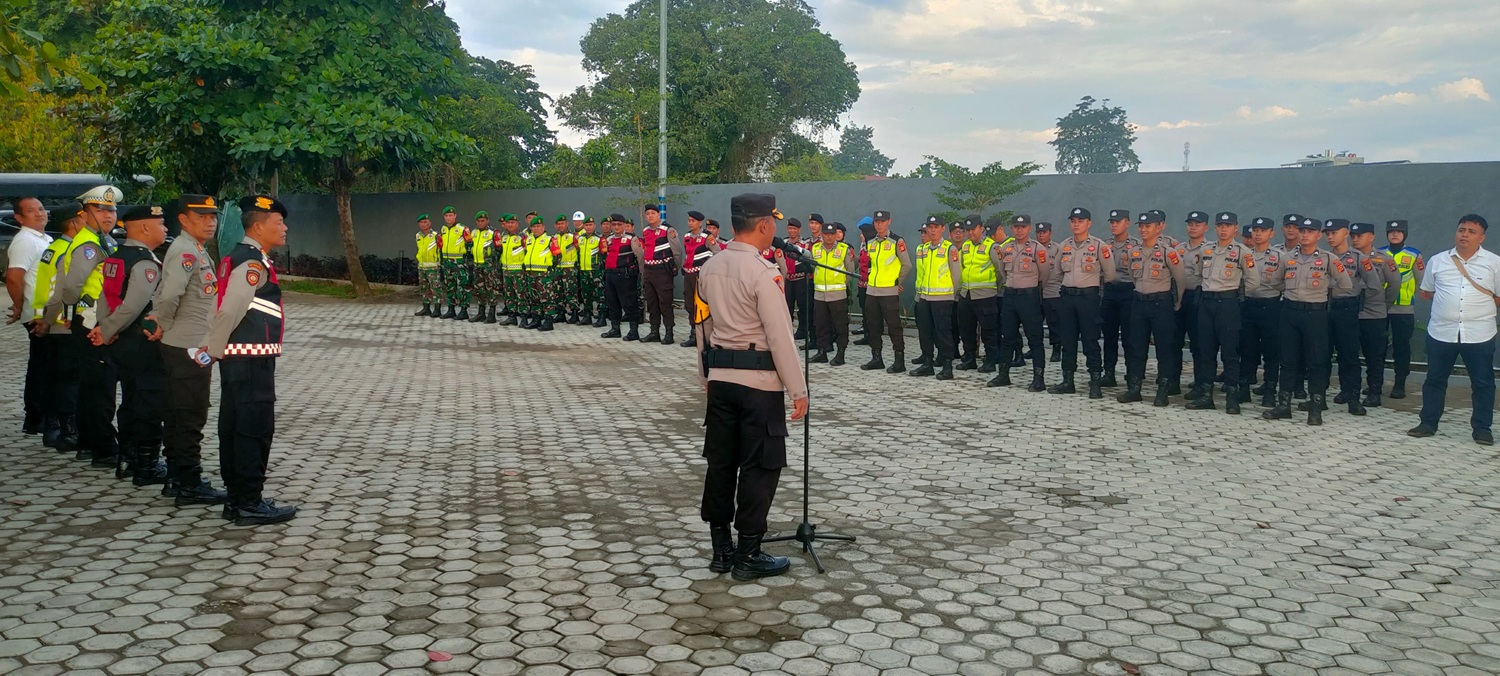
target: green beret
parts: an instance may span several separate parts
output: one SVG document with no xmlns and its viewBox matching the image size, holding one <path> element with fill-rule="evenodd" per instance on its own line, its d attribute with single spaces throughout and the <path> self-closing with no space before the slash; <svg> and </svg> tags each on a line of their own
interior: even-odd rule
<svg viewBox="0 0 1500 676">
<path fill-rule="evenodd" d="M 589 216 L 584 219 L 583 223 L 590 224 L 591 224 L 595 223 L 595 219 L 591 216 Z"/>
<path fill-rule="evenodd" d="M 475 217 L 476 219 L 481 218 L 488 218 L 488 214 L 487 211 L 481 210 L 476 213 Z"/>
<path fill-rule="evenodd" d="M 532 216 L 529 221 L 529 225 L 537 225 L 543 223 L 542 219 L 538 216 Z"/>
<path fill-rule="evenodd" d="M 566 221 L 568 220 L 567 215 L 563 214 L 559 214 L 555 219 L 555 222 L 562 221 Z"/>
<path fill-rule="evenodd" d="M 505 213 L 501 215 L 501 219 L 507 221 L 516 220 L 516 215 L 512 213 Z"/>
<path fill-rule="evenodd" d="M 429 214 L 425 213 L 420 213 L 417 218 L 417 221 L 430 220 Z"/>
<path fill-rule="evenodd" d="M 454 207 L 450 205 L 444 207 L 441 213 L 445 215 L 449 213 L 457 213 Z"/>
</svg>

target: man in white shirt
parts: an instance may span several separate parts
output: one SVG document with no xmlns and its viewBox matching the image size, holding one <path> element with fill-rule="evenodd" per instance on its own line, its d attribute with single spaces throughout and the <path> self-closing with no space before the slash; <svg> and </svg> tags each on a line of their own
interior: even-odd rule
<svg viewBox="0 0 1500 676">
<path fill-rule="evenodd" d="M 1444 406 L 1448 380 L 1456 360 L 1461 356 L 1471 382 L 1473 413 L 1471 419 L 1474 442 L 1483 445 L 1493 445 L 1491 428 L 1495 395 L 1494 366 L 1497 308 L 1500 303 L 1495 291 L 1500 285 L 1500 257 L 1482 247 L 1488 227 L 1487 221 L 1479 215 L 1469 214 L 1460 218 L 1456 235 L 1456 247 L 1432 256 L 1420 286 L 1422 298 L 1432 301 L 1426 345 L 1428 364 L 1419 425 L 1407 432 L 1412 437 L 1427 437 L 1435 434 Z"/>
<path fill-rule="evenodd" d="M 33 306 L 38 262 L 52 239 L 43 232 L 48 218 L 48 212 L 37 197 L 24 197 L 14 201 L 14 218 L 21 227 L 7 249 L 8 268 L 5 272 L 5 284 L 12 304 L 6 321 L 9 325 L 23 320 L 29 339 L 29 355 L 24 384 L 24 409 L 23 434 L 41 434 L 46 386 L 42 364 L 48 357 L 43 339 L 32 334 L 31 325 L 35 319 Z"/>
</svg>

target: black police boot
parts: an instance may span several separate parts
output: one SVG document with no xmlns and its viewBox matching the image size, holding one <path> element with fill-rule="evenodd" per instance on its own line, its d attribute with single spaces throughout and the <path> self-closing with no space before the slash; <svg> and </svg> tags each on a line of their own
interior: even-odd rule
<svg viewBox="0 0 1500 676">
<path fill-rule="evenodd" d="M 593 325 L 596 328 L 600 328 L 604 327 L 607 323 L 607 318 L 605 314 L 601 312 L 594 320 Z"/>
<path fill-rule="evenodd" d="M 1350 396 L 1347 391 L 1341 389 L 1335 396 L 1333 403 L 1337 405 L 1343 405 L 1349 402 Z"/>
<path fill-rule="evenodd" d="M 55 447 L 61 452 L 73 452 L 79 448 L 79 433 L 76 415 L 66 415 L 60 417 L 60 432 Z"/>
<path fill-rule="evenodd" d="M 696 330 L 689 329 L 687 340 L 679 344 L 682 347 L 689 348 L 697 346 L 696 334 Z"/>
<path fill-rule="evenodd" d="M 1269 420 L 1290 419 L 1292 416 L 1291 405 L 1292 397 L 1290 393 L 1282 392 L 1275 395 L 1275 403 L 1273 407 L 1263 412 L 1261 418 Z"/>
<path fill-rule="evenodd" d="M 1187 392 L 1184 398 L 1188 400 L 1189 402 L 1198 400 L 1204 396 L 1205 386 L 1197 383 L 1194 383 Z"/>
<path fill-rule="evenodd" d="M 941 367 L 936 376 L 936 380 L 952 380 L 954 377 L 952 361 L 942 361 L 940 365 Z"/>
<path fill-rule="evenodd" d="M 174 505 L 178 507 L 192 505 L 214 505 L 225 504 L 228 495 L 223 491 L 215 488 L 207 481 L 198 476 L 189 475 L 179 479 L 169 479 L 163 489 L 162 496 L 174 497 Z"/>
<path fill-rule="evenodd" d="M 640 341 L 644 342 L 659 342 L 661 338 L 659 327 L 652 327 L 651 331 Z"/>
<path fill-rule="evenodd" d="M 716 573 L 730 572 L 734 561 L 736 548 L 732 532 L 728 525 L 710 527 L 712 554 L 712 558 L 709 566 L 709 570 Z"/>
<path fill-rule="evenodd" d="M 1272 390 L 1271 383 L 1263 383 L 1252 390 L 1253 394 L 1259 396 L 1263 396 L 1267 394 L 1268 390 Z M 1274 397 L 1274 392 L 1272 392 L 1272 393 Z"/>
<path fill-rule="evenodd" d="M 1198 395 L 1185 405 L 1184 409 L 1191 410 L 1215 410 L 1216 408 L 1213 397 L 1213 386 L 1210 385 L 1204 388 L 1199 388 Z M 1226 407 L 1232 398 L 1234 388 L 1227 386 L 1225 387 L 1226 401 Z"/>
<path fill-rule="evenodd" d="M 453 304 L 449 304 L 448 309 L 445 313 L 440 316 L 441 319 L 454 319 L 456 316 L 456 309 Z"/>
<path fill-rule="evenodd" d="M 287 522 L 297 515 L 297 508 L 290 505 L 277 505 L 273 500 L 261 498 L 252 500 L 242 501 L 226 505 L 225 513 L 237 526 L 266 525 Z"/>
<path fill-rule="evenodd" d="M 1317 393 L 1310 395 L 1309 400 L 1315 404 L 1309 407 L 1307 425 L 1322 425 L 1322 411 L 1326 409 L 1325 394 Z"/>
<path fill-rule="evenodd" d="M 641 340 L 639 332 L 639 322 L 629 322 L 630 329 L 629 332 L 624 336 L 622 340 L 628 342 Z"/>
<path fill-rule="evenodd" d="M 1308 396 L 1305 386 L 1305 382 L 1299 382 L 1294 390 L 1292 394 L 1294 399 L 1306 399 Z"/>
<path fill-rule="evenodd" d="M 515 326 L 519 323 L 517 314 L 513 313 L 507 313 L 505 319 L 498 323 L 502 326 Z"/>
<path fill-rule="evenodd" d="M 1103 399 L 1102 384 L 1100 374 L 1091 372 L 1089 375 L 1088 396 L 1089 399 Z"/>
<path fill-rule="evenodd" d="M 1156 384 L 1156 391 L 1153 400 L 1152 405 L 1158 407 L 1164 407 L 1170 404 L 1169 398 L 1171 395 L 1171 385 L 1159 379 Z"/>
<path fill-rule="evenodd" d="M 978 373 L 984 374 L 995 373 L 997 370 L 996 362 L 990 358 L 988 353 L 979 365 Z"/>
<path fill-rule="evenodd" d="M 1264 407 L 1273 407 L 1277 404 L 1276 397 L 1276 388 L 1274 384 L 1266 383 L 1261 397 L 1260 405 Z"/>
<path fill-rule="evenodd" d="M 911 362 L 919 366 L 915 369 L 910 371 L 908 375 L 915 377 L 933 376 L 935 371 L 929 357 L 921 356 Z"/>
<path fill-rule="evenodd" d="M 1117 402 L 1122 403 L 1131 403 L 1143 401 L 1141 390 L 1142 386 L 1142 379 L 1126 377 L 1126 391 L 1117 396 Z"/>
<path fill-rule="evenodd" d="M 977 369 L 976 358 L 972 355 L 969 356 L 956 365 L 955 369 L 960 371 L 973 370 Z"/>
<path fill-rule="evenodd" d="M 79 447 L 79 455 L 86 454 L 92 468 L 118 468 L 120 461 L 118 447 L 113 441 L 94 448 Z"/>
<path fill-rule="evenodd" d="M 1241 412 L 1240 404 L 1242 404 L 1240 388 L 1235 385 L 1225 385 L 1223 389 L 1225 397 L 1225 409 L 1226 413 L 1238 416 Z M 1209 397 L 1212 397 L 1211 388 L 1208 393 Z M 1210 398 L 1210 404 L 1212 403 Z"/>
<path fill-rule="evenodd" d="M 1310 398 L 1301 402 L 1296 406 L 1296 410 L 1302 412 L 1306 412 L 1311 410 L 1314 404 L 1313 400 Z M 1326 402 L 1321 402 L 1317 405 L 1321 406 L 1320 411 L 1327 410 Z"/>
<path fill-rule="evenodd" d="M 854 325 L 850 331 L 852 335 L 861 335 L 865 333 L 865 328 L 861 325 Z"/>
<path fill-rule="evenodd" d="M 749 535 L 741 533 L 731 569 L 733 579 L 741 581 L 778 576 L 789 572 L 790 562 L 787 557 L 775 557 L 763 553 L 760 547 L 764 534 Z"/>
<path fill-rule="evenodd" d="M 1073 372 L 1064 372 L 1060 383 L 1047 388 L 1047 392 L 1053 394 L 1072 394 L 1076 393 L 1075 381 Z"/>
<path fill-rule="evenodd" d="M 673 334 L 673 327 L 666 327 L 660 342 L 664 345 L 672 345 L 675 341 Z"/>
<path fill-rule="evenodd" d="M 1165 386 L 1166 394 L 1169 396 L 1178 396 L 1182 394 L 1182 391 L 1180 381 L 1173 380 L 1167 382 Z"/>
<path fill-rule="evenodd" d="M 495 324 L 498 322 L 497 317 L 497 308 L 494 304 L 489 307 L 488 313 L 483 322 L 487 324 Z"/>
<path fill-rule="evenodd" d="M 1103 372 L 1100 383 L 1102 387 L 1116 387 L 1117 383 L 1115 373 L 1113 369 Z"/>
<path fill-rule="evenodd" d="M 988 387 L 1003 387 L 1010 386 L 1012 383 L 1010 376 L 1010 368 L 1008 365 L 998 369 L 997 375 L 985 384 Z"/>
<path fill-rule="evenodd" d="M 1028 392 L 1042 392 L 1047 389 L 1044 379 L 1044 369 L 1033 367 L 1033 378 L 1028 388 Z"/>
<path fill-rule="evenodd" d="M 865 334 L 851 343 L 855 345 L 866 346 L 870 345 L 869 338 L 868 334 Z"/>
<path fill-rule="evenodd" d="M 845 347 L 839 346 L 835 355 L 829 362 L 830 366 L 841 366 L 845 364 Z"/>
<path fill-rule="evenodd" d="M 611 322 L 611 329 L 601 334 L 600 338 L 617 338 L 621 337 L 620 322 Z"/>
<path fill-rule="evenodd" d="M 918 366 L 926 365 L 930 362 L 930 357 L 926 355 L 919 355 L 917 358 L 913 359 L 911 363 Z"/>
<path fill-rule="evenodd" d="M 469 315 L 468 308 L 467 304 L 462 306 L 457 314 L 454 318 L 455 320 L 465 321 L 469 319 Z"/>
<path fill-rule="evenodd" d="M 573 325 L 585 325 L 591 323 L 585 319 L 583 314 L 576 310 L 571 314 L 569 323 Z"/>
<path fill-rule="evenodd" d="M 886 369 L 888 373 L 895 374 L 905 372 L 906 368 L 903 353 L 899 351 L 895 352 L 895 353 L 892 365 Z"/>
<path fill-rule="evenodd" d="M 1022 352 L 1018 350 L 1013 357 L 1009 365 L 1013 368 L 1019 368 L 1024 367 L 1026 363 L 1026 359 Z"/>
<path fill-rule="evenodd" d="M 554 330 L 554 320 L 550 317 L 544 317 L 540 322 L 538 329 L 539 331 L 546 332 Z"/>
<path fill-rule="evenodd" d="M 57 447 L 62 433 L 62 425 L 61 418 L 57 416 L 45 416 L 43 423 L 42 437 L 44 447 L 53 448 Z"/>
<path fill-rule="evenodd" d="M 1378 389 L 1372 389 L 1365 397 L 1362 403 L 1364 407 L 1380 407 L 1382 404 L 1382 400 L 1381 395 Z"/>
<path fill-rule="evenodd" d="M 477 305 L 476 312 L 472 317 L 462 317 L 473 323 L 478 323 L 484 321 L 485 317 L 487 316 L 486 305 L 481 303 Z M 465 312 L 467 311 L 467 307 L 465 307 Z"/>
<path fill-rule="evenodd" d="M 1062 353 L 1061 349 L 1061 345 L 1052 344 L 1049 360 L 1050 363 L 1057 363 L 1061 362 L 1061 357 Z"/>
<path fill-rule="evenodd" d="M 42 417 L 39 412 L 31 411 L 26 411 L 23 419 L 22 431 L 24 435 L 31 435 L 40 434 L 42 430 Z"/>
<path fill-rule="evenodd" d="M 1248 388 L 1242 388 L 1236 387 L 1236 400 L 1238 404 L 1250 403 L 1251 399 L 1251 396 Z"/>
<path fill-rule="evenodd" d="M 1407 378 L 1407 374 L 1403 373 L 1395 373 L 1393 385 L 1388 396 L 1392 399 L 1402 399 L 1406 397 L 1405 382 Z"/>
<path fill-rule="evenodd" d="M 159 458 L 159 449 L 153 447 L 136 450 L 133 457 L 134 461 L 130 466 L 132 483 L 136 486 L 158 485 L 165 484 L 167 479 L 167 467 Z"/>
<path fill-rule="evenodd" d="M 872 355 L 871 360 L 860 366 L 861 370 L 875 370 L 884 369 L 886 366 L 883 360 L 883 355 L 875 351 Z"/>
<path fill-rule="evenodd" d="M 417 311 L 413 316 L 422 317 L 431 316 L 432 312 L 429 303 L 423 303 L 421 310 Z"/>
<path fill-rule="evenodd" d="M 1360 416 L 1364 416 L 1368 413 L 1360 400 L 1359 396 L 1351 396 L 1347 402 L 1348 407 L 1348 411 L 1351 415 Z"/>
<path fill-rule="evenodd" d="M 803 327 L 798 326 L 794 334 L 794 340 L 804 340 L 808 338 L 807 333 Z"/>
<path fill-rule="evenodd" d="M 820 349 L 809 358 L 809 363 L 827 363 L 829 359 L 826 351 Z"/>
</svg>

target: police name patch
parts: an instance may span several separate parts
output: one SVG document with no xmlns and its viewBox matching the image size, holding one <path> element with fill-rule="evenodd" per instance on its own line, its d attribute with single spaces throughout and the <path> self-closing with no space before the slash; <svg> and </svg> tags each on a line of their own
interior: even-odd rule
<svg viewBox="0 0 1500 676">
<path fill-rule="evenodd" d="M 43 263 L 51 263 L 52 259 L 55 257 L 56 251 L 52 249 L 47 249 L 43 254 L 40 260 Z"/>
</svg>

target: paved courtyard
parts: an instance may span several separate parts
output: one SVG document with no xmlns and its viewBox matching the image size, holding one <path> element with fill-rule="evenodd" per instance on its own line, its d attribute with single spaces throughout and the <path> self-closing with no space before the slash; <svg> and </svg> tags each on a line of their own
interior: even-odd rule
<svg viewBox="0 0 1500 676">
<path fill-rule="evenodd" d="M 183 508 L 57 454 L 18 434 L 19 376 L 0 381 L 0 456 L 0 674 L 750 673 L 825 674 L 1500 674 L 1500 459 L 1469 441 L 1465 410 L 1452 413 L 1437 438 L 1409 440 L 1414 414 L 1378 408 L 1362 419 L 1332 410 L 1324 427 L 1259 420 L 1257 405 L 1239 417 L 1104 401 L 987 388 L 973 371 L 950 383 L 814 365 L 813 521 L 860 539 L 821 545 L 825 576 L 787 544 L 769 546 L 795 561 L 791 576 L 744 584 L 707 572 L 706 528 L 698 521 L 702 400 L 687 349 L 600 340 L 597 329 L 564 326 L 551 333 L 413 318 L 411 305 L 361 304 L 294 295 L 289 302 L 288 353 L 279 364 L 280 413 L 268 492 L 302 507 L 298 520 L 276 527 L 228 528 L 212 507 Z M 801 425 L 771 522 L 791 530 L 800 516 Z M 0 371 L 19 374 L 25 350 L 14 330 L 0 351 Z"/>
</svg>

